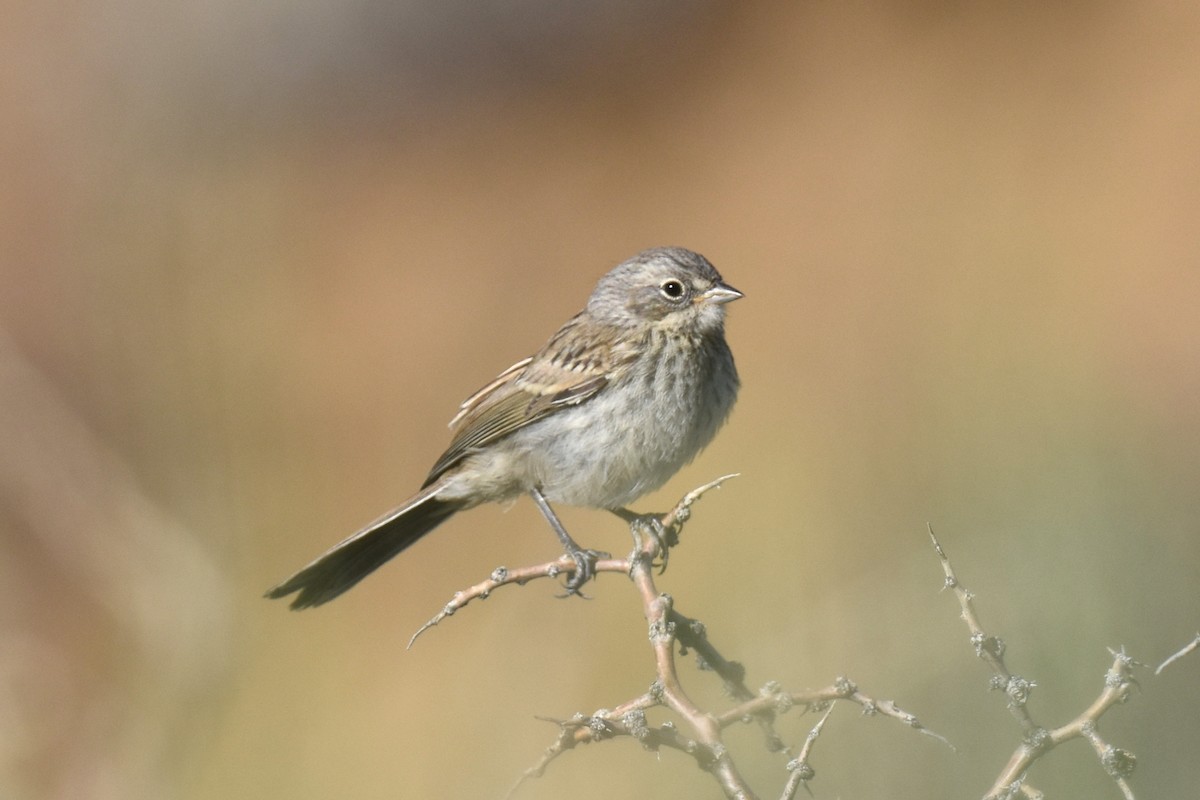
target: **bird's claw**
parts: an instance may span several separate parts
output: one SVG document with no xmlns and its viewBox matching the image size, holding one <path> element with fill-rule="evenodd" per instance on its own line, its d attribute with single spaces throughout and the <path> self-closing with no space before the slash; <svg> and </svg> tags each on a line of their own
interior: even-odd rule
<svg viewBox="0 0 1200 800">
<path fill-rule="evenodd" d="M 596 576 L 596 563 L 599 559 L 611 557 L 609 553 L 590 549 L 577 548 L 568 551 L 567 555 L 573 560 L 575 567 L 571 576 L 565 583 L 566 592 L 560 597 L 567 597 L 577 595 L 585 599 L 591 599 L 579 589 Z"/>
<path fill-rule="evenodd" d="M 658 564 L 660 574 L 665 572 L 671 547 L 678 542 L 677 538 L 673 537 L 664 525 L 660 516 L 653 514 L 638 515 L 631 523 L 638 533 L 648 535 L 654 542 L 658 556 L 661 560 Z"/>
</svg>

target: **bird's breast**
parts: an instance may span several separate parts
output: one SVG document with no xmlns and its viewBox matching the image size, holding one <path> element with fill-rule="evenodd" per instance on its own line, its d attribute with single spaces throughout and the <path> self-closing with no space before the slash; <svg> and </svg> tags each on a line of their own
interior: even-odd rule
<svg viewBox="0 0 1200 800">
<path fill-rule="evenodd" d="M 722 338 L 697 340 L 665 335 L 649 341 L 646 350 L 599 393 L 577 406 L 567 408 L 519 431 L 513 444 L 521 447 L 530 469 L 526 479 L 535 482 L 550 500 L 575 505 L 618 509 L 662 485 L 709 443 L 730 412 L 739 386 L 732 358 Z"/>
</svg>

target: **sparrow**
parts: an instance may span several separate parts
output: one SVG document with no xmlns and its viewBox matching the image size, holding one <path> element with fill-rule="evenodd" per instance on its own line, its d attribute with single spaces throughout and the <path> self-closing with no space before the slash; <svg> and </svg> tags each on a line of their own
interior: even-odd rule
<svg viewBox="0 0 1200 800">
<path fill-rule="evenodd" d="M 320 605 L 337 597 L 453 515 L 483 503 L 508 501 L 528 493 L 577 567 L 565 587 L 573 594 L 592 576 L 598 553 L 580 547 L 567 532 L 549 503 L 605 509 L 629 517 L 628 504 L 661 486 L 713 439 L 734 405 L 740 381 L 724 334 L 725 304 L 742 297 L 703 256 L 682 247 L 647 249 L 613 268 L 598 281 L 583 310 L 566 322 L 535 354 L 515 363 L 465 400 L 450 423 L 453 437 L 417 492 L 402 504 L 339 543 L 265 594 L 272 599 L 294 595 L 293 610 Z"/>
</svg>

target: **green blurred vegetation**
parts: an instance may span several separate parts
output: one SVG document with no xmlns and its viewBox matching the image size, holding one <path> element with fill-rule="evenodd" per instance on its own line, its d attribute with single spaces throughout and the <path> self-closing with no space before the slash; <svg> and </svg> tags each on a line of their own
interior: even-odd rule
<svg viewBox="0 0 1200 800">
<path fill-rule="evenodd" d="M 980 797 L 1005 762 L 1019 734 L 971 650 L 925 535 L 932 522 L 1014 670 L 1038 682 L 1031 709 L 1046 724 L 1064 723 L 1097 695 L 1114 646 L 1157 664 L 1200 627 L 1200 148 L 1200 8 L 1178 3 L 577 3 L 368 2 L 177 6 L 122 0 L 62 7 L 9 3 L 0 45 L 0 288 L 0 794 L 6 798 L 499 797 L 554 737 L 546 718 L 609 707 L 643 691 L 653 676 L 638 604 L 621 580 L 603 577 L 589 602 L 558 602 L 545 584 L 497 593 L 405 647 L 411 633 L 454 593 L 496 567 L 544 560 L 557 546 L 529 503 L 466 513 L 332 606 L 299 615 L 259 598 L 265 588 L 410 493 L 446 442 L 445 423 L 468 392 L 534 348 L 583 302 L 598 275 L 641 247 L 675 243 L 703 251 L 747 298 L 732 308 L 728 334 L 745 383 L 738 409 L 714 445 L 644 507 L 665 509 L 686 489 L 733 470 L 743 476 L 701 503 L 661 585 L 756 682 L 816 688 L 845 673 L 874 695 L 894 699 L 958 746 L 956 754 L 885 721 L 837 709 L 814 756 L 818 797 Z M 1102 723 L 1108 739 L 1141 757 L 1132 783 L 1140 798 L 1190 797 L 1198 780 L 1200 659 L 1178 663 Z M 716 785 L 676 753 L 654 758 L 626 740 L 571 752 L 518 797 L 716 797 Z M 1040 763 L 1031 779 L 1051 797 L 1119 797 L 1084 743 Z M 744 771 L 770 797 L 786 778 L 752 727 L 731 737 Z M 563 517 L 583 544 L 619 552 L 627 534 L 608 514 L 566 509 Z M 694 674 L 688 689 L 715 707 L 725 701 L 707 675 Z M 795 717 L 781 726 L 798 742 L 815 720 Z"/>
</svg>

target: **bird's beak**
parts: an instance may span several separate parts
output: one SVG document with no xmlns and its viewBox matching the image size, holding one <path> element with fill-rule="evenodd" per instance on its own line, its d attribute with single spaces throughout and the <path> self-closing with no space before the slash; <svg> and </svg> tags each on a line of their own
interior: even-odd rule
<svg viewBox="0 0 1200 800">
<path fill-rule="evenodd" d="M 723 283 L 722 282 L 697 296 L 698 300 L 716 305 L 722 305 L 740 298 L 744 296 L 741 292 Z"/>
</svg>

